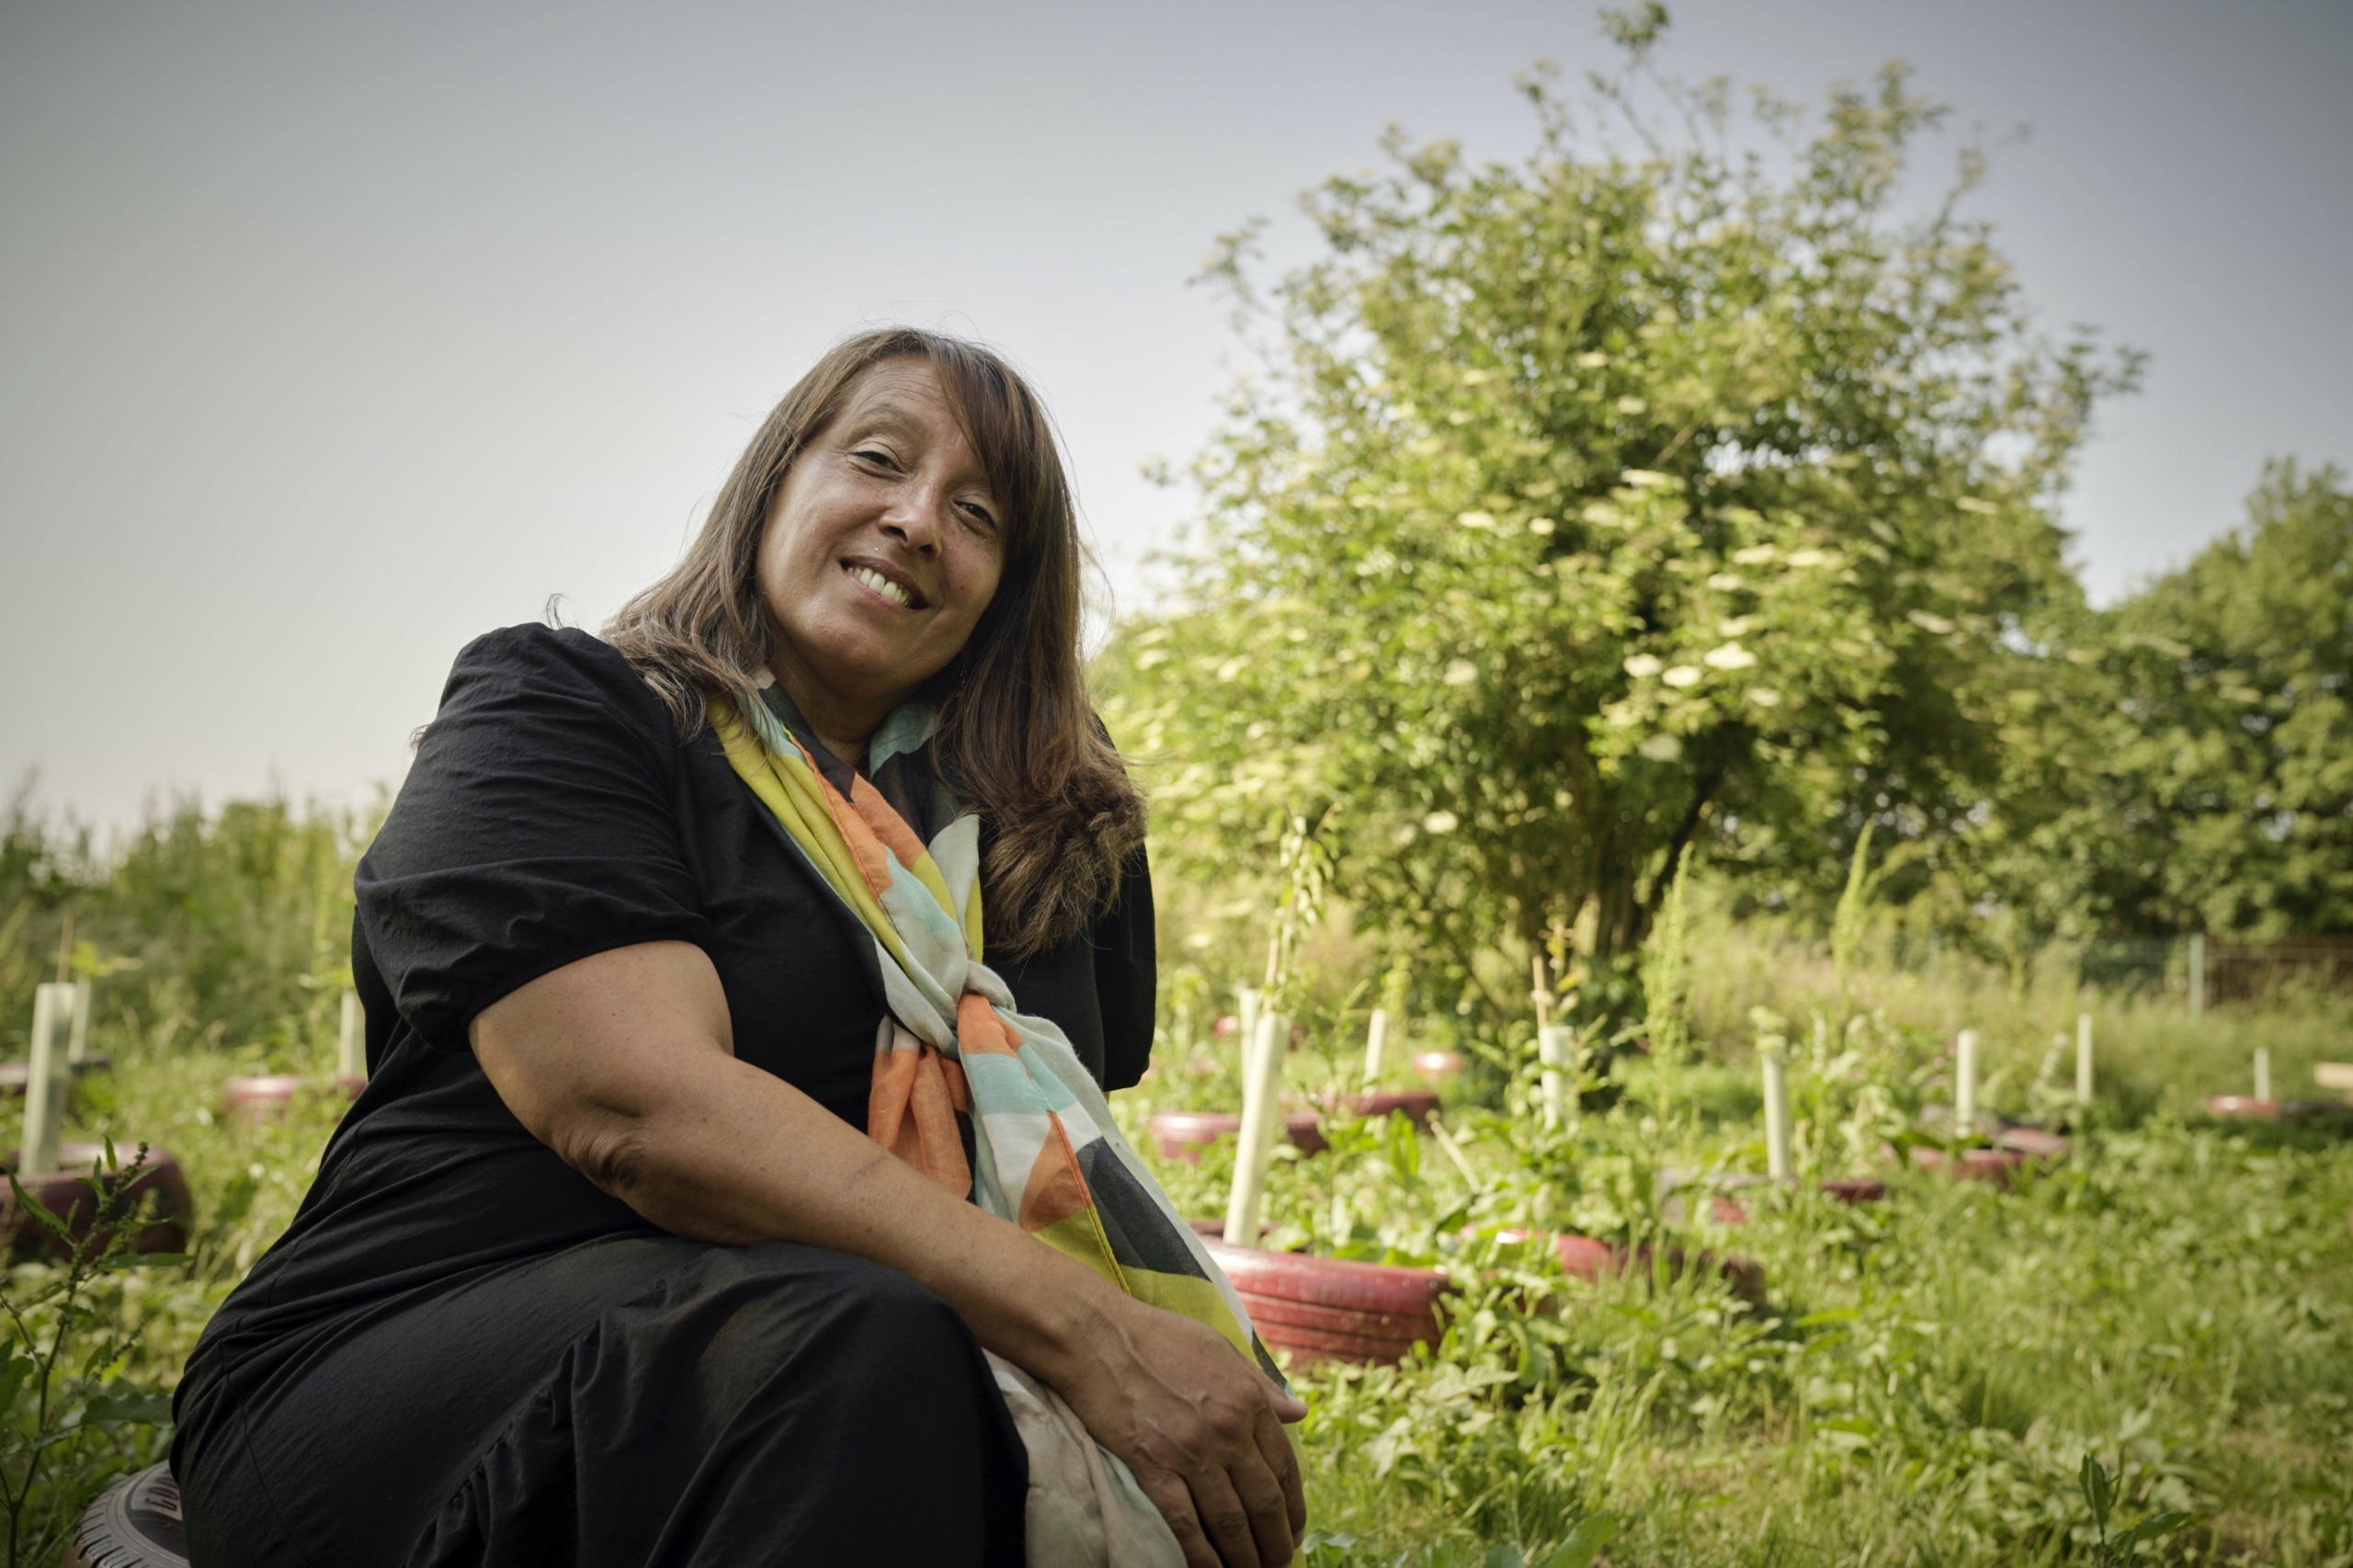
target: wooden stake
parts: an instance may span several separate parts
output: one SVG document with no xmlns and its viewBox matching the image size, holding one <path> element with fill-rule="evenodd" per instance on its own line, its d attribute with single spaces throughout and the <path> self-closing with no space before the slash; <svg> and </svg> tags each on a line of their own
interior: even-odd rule
<svg viewBox="0 0 2353 1568">
<path fill-rule="evenodd" d="M 2270 1056 L 2268 1048 L 2256 1047 L 2253 1054 L 2254 1098 L 2260 1102 L 2268 1102 L 2271 1098 Z"/>
<path fill-rule="evenodd" d="M 1978 1071 L 1979 1035 L 1972 1028 L 1959 1031 L 1956 1047 L 1953 1119 L 1957 1136 L 1964 1139 L 1974 1136 L 1977 1127 L 1976 1094 Z"/>
<path fill-rule="evenodd" d="M 1390 1017 L 1385 1009 L 1375 1008 L 1370 1015 L 1368 1029 L 1363 1081 L 1369 1087 L 1379 1081 L 1382 1068 L 1382 1060 Z"/>
<path fill-rule="evenodd" d="M 2077 1024 L 2075 1064 L 2075 1096 L 2078 1104 L 2090 1105 L 2094 1096 L 2094 1028 L 2092 1016 L 2087 1012 L 2079 1013 Z"/>
<path fill-rule="evenodd" d="M 1768 1172 L 1769 1178 L 1779 1183 L 1792 1178 L 1791 1142 L 1792 1133 L 1786 1080 L 1786 1064 L 1782 1049 L 1768 1048 L 1760 1051 L 1763 1085 Z"/>
<path fill-rule="evenodd" d="M 1249 1079 L 1263 993 L 1258 988 L 1238 987 L 1237 1039 L 1244 1079 L 1246 1084 Z"/>
<path fill-rule="evenodd" d="M 1245 1096 L 1234 1176 L 1223 1235 L 1228 1245 L 1256 1247 L 1259 1244 L 1259 1225 L 1265 1178 L 1271 1157 L 1275 1131 L 1281 1122 L 1280 1083 L 1285 1043 L 1282 1017 L 1269 1010 L 1258 1019 L 1258 1040 L 1247 1055 L 1250 1069 L 1245 1078 Z"/>
<path fill-rule="evenodd" d="M 337 1075 L 347 1078 L 366 1078 L 367 1071 L 362 1009 L 355 991 L 347 988 L 341 995 L 337 1051 Z"/>
<path fill-rule="evenodd" d="M 62 1055 L 55 1036 L 69 1023 L 74 996 L 71 984 L 43 983 L 37 986 L 23 1123 L 17 1165 L 19 1174 L 53 1171 L 57 1165 L 63 1108 Z"/>
<path fill-rule="evenodd" d="M 72 983 L 72 1009 L 66 1056 L 68 1066 L 78 1066 L 85 1061 L 93 1000 L 93 987 L 90 979 L 83 978 Z"/>
<path fill-rule="evenodd" d="M 1539 1028 L 1540 1061 L 1542 1067 L 1541 1083 L 1546 1125 L 1555 1127 L 1576 1122 L 1580 1110 L 1574 1030 L 1566 1025 L 1548 1024 Z"/>
</svg>

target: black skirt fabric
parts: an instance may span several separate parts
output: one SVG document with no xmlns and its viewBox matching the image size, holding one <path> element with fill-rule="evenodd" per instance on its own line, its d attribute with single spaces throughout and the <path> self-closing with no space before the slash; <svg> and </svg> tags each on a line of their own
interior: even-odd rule
<svg viewBox="0 0 2353 1568">
<path fill-rule="evenodd" d="M 180 1476 L 192 1562 L 199 1568 L 710 1568 L 767 1564 L 1020 1565 L 1027 1460 L 983 1354 L 957 1312 L 896 1269 L 792 1243 L 727 1248 L 664 1236 L 594 1241 L 547 1257 L 505 1266 L 375 1315 L 267 1389 L 193 1386 L 183 1398 Z"/>
</svg>

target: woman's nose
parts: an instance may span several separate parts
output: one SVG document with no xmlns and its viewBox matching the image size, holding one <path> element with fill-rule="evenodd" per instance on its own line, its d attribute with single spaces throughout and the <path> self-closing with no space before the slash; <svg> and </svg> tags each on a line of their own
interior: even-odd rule
<svg viewBox="0 0 2353 1568">
<path fill-rule="evenodd" d="M 909 548 L 926 555 L 938 552 L 943 534 L 948 499 L 944 486 L 915 484 L 901 489 L 881 519 L 884 529 L 902 540 Z"/>
</svg>

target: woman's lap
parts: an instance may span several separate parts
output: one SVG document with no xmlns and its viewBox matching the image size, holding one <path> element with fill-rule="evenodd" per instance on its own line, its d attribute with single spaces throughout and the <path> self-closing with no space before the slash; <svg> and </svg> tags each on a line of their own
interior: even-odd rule
<svg viewBox="0 0 2353 1568">
<path fill-rule="evenodd" d="M 1018 1563 L 1026 1471 L 1020 1445 L 978 1346 L 953 1311 L 897 1270 L 790 1243 L 731 1249 L 665 1237 L 602 1241 L 503 1269 L 364 1326 L 299 1367 L 246 1388 L 233 1373 L 188 1415 L 177 1456 L 197 1568 L 365 1563 L 392 1568 L 608 1568 L 756 1562 Z"/>
</svg>

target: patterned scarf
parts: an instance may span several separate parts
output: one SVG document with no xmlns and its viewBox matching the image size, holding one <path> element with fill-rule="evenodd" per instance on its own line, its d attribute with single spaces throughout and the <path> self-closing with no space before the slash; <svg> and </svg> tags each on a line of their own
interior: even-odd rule
<svg viewBox="0 0 2353 1568">
<path fill-rule="evenodd" d="M 897 709 L 872 737 L 865 775 L 840 763 L 817 740 L 779 687 L 770 684 L 748 714 L 715 699 L 707 710 L 730 763 L 813 868 L 872 936 L 887 1006 L 878 1032 L 869 1105 L 869 1136 L 959 1198 L 967 1198 L 1086 1266 L 1132 1297 L 1211 1326 L 1283 1385 L 1233 1289 L 1117 1130 L 1103 1093 L 1053 1021 L 1020 1013 L 1003 980 L 983 964 L 978 819 L 959 802 L 930 764 L 933 710 L 919 701 Z"/>
</svg>

